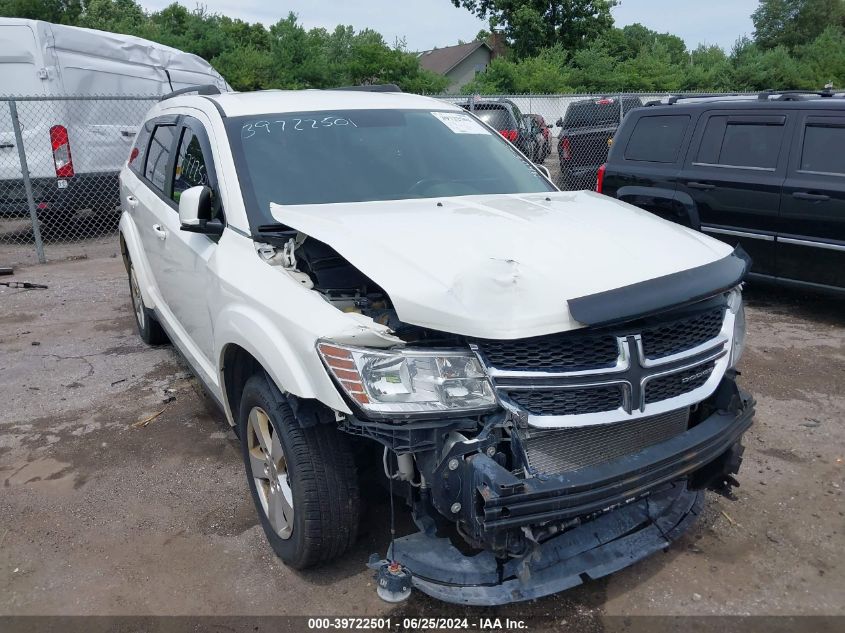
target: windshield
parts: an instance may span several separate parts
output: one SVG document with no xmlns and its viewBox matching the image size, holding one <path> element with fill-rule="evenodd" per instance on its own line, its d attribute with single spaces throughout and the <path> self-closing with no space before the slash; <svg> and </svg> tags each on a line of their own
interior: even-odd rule
<svg viewBox="0 0 845 633">
<path fill-rule="evenodd" d="M 537 170 L 494 133 L 465 112 L 412 110 L 351 110 L 238 117 L 227 120 L 227 127 L 247 205 L 250 210 L 252 226 L 274 223 L 268 209 L 271 202 L 292 205 L 375 201 L 471 195 L 544 192 L 554 190 Z"/>
</svg>

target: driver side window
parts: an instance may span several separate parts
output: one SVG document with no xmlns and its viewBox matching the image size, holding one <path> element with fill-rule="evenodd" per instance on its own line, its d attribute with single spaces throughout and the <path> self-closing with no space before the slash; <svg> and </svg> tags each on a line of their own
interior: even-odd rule
<svg viewBox="0 0 845 633">
<path fill-rule="evenodd" d="M 173 176 L 172 199 L 178 204 L 182 193 L 188 189 L 197 186 L 208 186 L 212 192 L 212 202 L 213 216 L 222 219 L 222 212 L 217 190 L 210 173 L 213 169 L 213 163 L 202 147 L 199 136 L 188 126 L 183 129 L 176 156 L 175 171 Z"/>
</svg>

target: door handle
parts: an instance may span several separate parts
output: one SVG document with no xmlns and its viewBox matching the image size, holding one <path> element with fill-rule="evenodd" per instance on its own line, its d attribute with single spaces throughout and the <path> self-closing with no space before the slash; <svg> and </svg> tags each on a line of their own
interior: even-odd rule
<svg viewBox="0 0 845 633">
<path fill-rule="evenodd" d="M 823 201 L 827 201 L 831 198 L 827 195 L 821 194 L 815 194 L 807 192 L 793 192 L 792 197 L 801 200 L 814 201 L 819 202 Z"/>
<path fill-rule="evenodd" d="M 153 231 L 159 239 L 164 240 L 167 238 L 168 234 L 167 230 L 160 225 L 156 224 L 151 227 Z"/>
<path fill-rule="evenodd" d="M 137 207 L 139 202 L 137 198 L 136 197 L 132 195 L 128 195 L 125 199 L 129 207 L 133 209 Z"/>
<path fill-rule="evenodd" d="M 688 187 L 695 189 L 706 190 L 710 190 L 715 189 L 715 185 L 712 184 L 692 181 L 686 183 Z"/>
</svg>

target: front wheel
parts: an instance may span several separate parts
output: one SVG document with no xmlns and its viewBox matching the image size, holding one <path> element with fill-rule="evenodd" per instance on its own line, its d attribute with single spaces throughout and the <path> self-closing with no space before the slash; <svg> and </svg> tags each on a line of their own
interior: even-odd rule
<svg viewBox="0 0 845 633">
<path fill-rule="evenodd" d="M 303 428 L 284 396 L 262 373 L 253 376 L 247 381 L 242 394 L 238 419 L 243 458 L 250 491 L 266 536 L 275 553 L 290 567 L 301 569 L 338 557 L 354 543 L 357 533 L 359 514 L 359 494 L 353 456 L 345 437 L 336 428 L 323 424 Z"/>
</svg>

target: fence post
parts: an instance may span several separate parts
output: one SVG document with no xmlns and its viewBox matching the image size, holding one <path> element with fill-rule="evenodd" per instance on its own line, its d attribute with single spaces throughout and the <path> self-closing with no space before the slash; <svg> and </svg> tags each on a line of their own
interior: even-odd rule
<svg viewBox="0 0 845 633">
<path fill-rule="evenodd" d="M 44 263 L 46 262 L 34 198 L 26 157 L 25 149 L 19 121 L 16 103 L 13 99 L 8 100 L 8 101 L 20 163 L 23 181 L 27 198 L 32 226 L 35 245 L 39 263 Z"/>
</svg>

